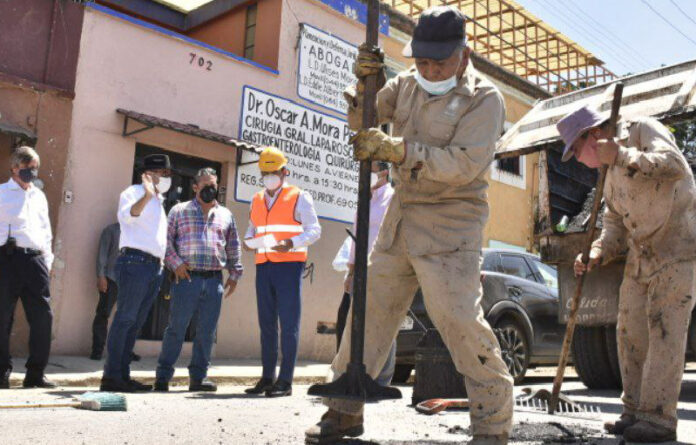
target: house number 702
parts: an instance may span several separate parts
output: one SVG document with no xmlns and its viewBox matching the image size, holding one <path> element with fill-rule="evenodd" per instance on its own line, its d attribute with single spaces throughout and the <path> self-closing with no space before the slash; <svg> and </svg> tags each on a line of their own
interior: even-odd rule
<svg viewBox="0 0 696 445">
<path fill-rule="evenodd" d="M 189 53 L 190 59 L 190 64 L 195 66 L 196 65 L 199 67 L 204 68 L 208 71 L 212 71 L 212 67 L 213 63 L 209 60 L 206 60 L 202 57 L 196 55 L 198 54 L 193 53 Z"/>
</svg>

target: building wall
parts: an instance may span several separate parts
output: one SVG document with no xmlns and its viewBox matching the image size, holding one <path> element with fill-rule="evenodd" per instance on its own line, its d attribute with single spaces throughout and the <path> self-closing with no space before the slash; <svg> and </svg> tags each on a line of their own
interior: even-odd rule
<svg viewBox="0 0 696 445">
<path fill-rule="evenodd" d="M 49 88 L 33 88 L 19 81 L 0 80 L 0 113 L 2 121 L 9 122 L 34 131 L 38 138 L 35 147 L 41 158 L 41 167 L 38 175 L 44 183 L 44 190 L 49 203 L 49 212 L 54 232 L 61 201 L 63 180 L 65 172 L 72 112 L 72 101 L 69 94 Z M 15 316 L 15 321 L 11 344 L 13 355 L 24 354 L 27 350 L 28 331 L 25 316 L 19 307 Z M 0 135 L 0 183 L 10 180 L 9 163 L 12 146 L 12 139 L 6 135 Z"/>
<path fill-rule="evenodd" d="M 282 7 L 277 72 L 267 70 L 88 7 L 85 14 L 77 77 L 67 172 L 63 189 L 73 191 L 74 202 L 61 206 L 56 239 L 57 268 L 52 286 L 55 313 L 54 354 L 86 354 L 91 341 L 90 326 L 97 297 L 95 286 L 94 265 L 99 234 L 104 226 L 114 221 L 119 192 L 130 185 L 136 141 L 173 151 L 210 159 L 222 163 L 227 172 L 226 204 L 235 215 L 242 233 L 247 227 L 248 204 L 234 202 L 235 151 L 230 147 L 164 130 L 151 130 L 129 137 L 122 137 L 123 117 L 115 112 L 116 108 L 123 108 L 201 127 L 236 137 L 239 123 L 242 88 L 246 84 L 317 109 L 296 96 L 297 42 L 300 22 L 304 22 L 327 31 L 356 45 L 364 41 L 364 27 L 323 4 L 313 0 L 293 0 L 291 9 Z M 345 237 L 345 224 L 322 219 L 322 239 L 310 248 L 309 261 L 315 265 L 313 277 L 304 279 L 300 358 L 327 360 L 334 356 L 334 337 L 315 334 L 317 321 L 334 321 L 342 291 L 342 275 L 332 270 L 331 262 Z M 234 295 L 223 303 L 215 355 L 228 357 L 258 357 L 260 352 L 256 316 L 253 256 L 245 252 L 243 260 L 246 272 Z M 402 44 L 396 40 L 380 36 L 387 53 L 400 64 L 409 65 L 400 55 Z M 154 356 L 159 350 L 160 342 L 139 341 L 136 350 Z M 212 70 L 201 69 L 189 62 L 191 51 L 212 62 Z M 263 0 L 271 4 L 280 4 L 275 0 Z M 260 28 L 257 37 L 265 33 Z"/>
</svg>

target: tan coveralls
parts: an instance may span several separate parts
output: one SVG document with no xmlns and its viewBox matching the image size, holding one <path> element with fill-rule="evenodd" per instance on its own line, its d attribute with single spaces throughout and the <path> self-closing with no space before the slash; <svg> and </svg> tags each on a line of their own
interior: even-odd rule
<svg viewBox="0 0 696 445">
<path fill-rule="evenodd" d="M 620 292 L 617 332 L 618 348 L 624 392 L 622 397 L 624 413 L 675 430 L 677 423 L 677 403 L 681 385 L 688 326 L 696 295 L 696 190 L 692 173 L 668 129 L 656 120 L 647 118 L 633 123 L 628 130 L 628 137 L 623 139 L 615 165 L 609 169 L 604 190 L 606 206 L 603 231 L 592 247 L 600 251 L 604 263 L 609 262 L 628 247 L 627 263 Z"/>
<path fill-rule="evenodd" d="M 383 365 L 390 346 L 420 284 L 427 310 L 452 355 L 456 368 L 463 374 L 471 403 L 471 421 L 474 434 L 487 435 L 510 433 L 512 417 L 512 380 L 502 359 L 497 339 L 486 321 L 481 307 L 480 264 L 482 233 L 488 214 L 486 174 L 494 158 L 495 142 L 501 133 L 504 120 L 504 101 L 498 90 L 469 64 L 457 87 L 443 96 L 429 96 L 416 82 L 413 68 L 390 80 L 378 94 L 378 114 L 380 123 L 393 122 L 395 136 L 402 136 L 408 145 L 404 164 L 393 168 L 395 194 L 388 209 L 370 259 L 368 274 L 364 362 L 370 375 L 376 377 Z M 340 349 L 332 365 L 332 378 L 336 378 L 345 371 L 350 355 L 350 326 L 346 326 Z M 339 412 L 357 414 L 362 412 L 363 403 L 327 398 L 326 405 Z M 354 125 L 357 115 L 353 109 L 348 119 Z"/>
</svg>

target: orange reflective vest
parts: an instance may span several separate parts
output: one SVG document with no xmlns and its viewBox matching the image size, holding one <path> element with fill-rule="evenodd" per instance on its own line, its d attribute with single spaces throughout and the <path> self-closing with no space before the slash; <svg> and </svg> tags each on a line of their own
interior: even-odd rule
<svg viewBox="0 0 696 445">
<path fill-rule="evenodd" d="M 271 233 L 278 242 L 295 236 L 304 231 L 300 222 L 295 219 L 295 210 L 301 191 L 297 186 L 285 186 L 278 192 L 279 194 L 271 208 L 267 208 L 264 189 L 254 195 L 252 202 L 250 219 L 255 228 L 255 237 L 258 238 Z M 305 262 L 307 258 L 307 247 L 292 248 L 289 252 L 277 252 L 271 249 L 257 249 L 256 256 L 256 264 L 261 264 L 267 262 Z"/>
</svg>

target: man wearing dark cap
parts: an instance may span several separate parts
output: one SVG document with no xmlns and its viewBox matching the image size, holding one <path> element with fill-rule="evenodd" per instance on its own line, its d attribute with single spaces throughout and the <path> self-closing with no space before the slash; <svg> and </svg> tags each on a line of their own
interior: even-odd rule
<svg viewBox="0 0 696 445">
<path fill-rule="evenodd" d="M 562 160 L 567 161 L 574 157 L 589 168 L 609 167 L 602 196 L 606 204 L 601 235 L 593 244 L 588 265 L 583 264 L 580 254 L 575 261 L 575 274 L 581 275 L 600 263 L 606 264 L 628 251 L 623 280 L 620 291 L 617 327 L 617 342 L 623 386 L 623 412 L 618 421 L 605 424 L 606 430 L 632 442 L 659 442 L 676 440 L 678 399 L 681 387 L 688 327 L 696 299 L 696 187 L 691 170 L 669 130 L 654 118 L 641 118 L 622 125 L 616 140 L 609 139 L 608 117 L 585 105 L 560 120 L 556 126 L 566 145 Z"/>
<path fill-rule="evenodd" d="M 116 275 L 118 288 L 117 303 L 117 310 L 107 338 L 107 356 L 101 386 L 101 391 L 130 392 L 151 390 L 151 385 L 145 385 L 130 378 L 130 363 L 137 334 L 145 321 L 162 282 L 162 261 L 165 256 L 167 237 L 167 220 L 163 206 L 164 196 L 171 186 L 171 166 L 168 156 L 163 154 L 154 154 L 145 157 L 141 184 L 132 185 L 121 193 L 117 215 L 121 230 L 119 242 L 120 255 L 116 265 Z"/>
<path fill-rule="evenodd" d="M 434 7 L 422 13 L 404 55 L 415 58 L 415 66 L 387 82 L 378 93 L 377 110 L 379 124 L 393 123 L 393 137 L 376 128 L 359 130 L 352 140 L 356 159 L 391 162 L 395 190 L 369 260 L 364 360 L 368 372 L 374 379 L 384 364 L 392 342 L 419 286 L 422 290 L 428 312 L 451 353 L 457 369 L 464 375 L 471 404 L 472 444 L 502 445 L 507 443 L 513 411 L 512 379 L 502 358 L 496 337 L 483 317 L 481 305 L 480 264 L 483 230 L 488 214 L 486 177 L 495 152 L 495 142 L 502 131 L 505 115 L 503 99 L 496 87 L 475 70 L 469 59 L 471 50 L 466 46 L 463 13 L 451 7 Z M 330 443 L 346 436 L 354 437 L 363 434 L 363 402 L 326 398 L 329 409 L 320 422 L 306 432 L 306 443 Z M 372 74 L 384 79 L 383 55 L 362 46 L 356 63 L 357 89 L 346 92 L 349 105 L 348 120 L 353 129 L 359 128 L 362 111 L 362 94 L 364 77 Z M 343 341 L 332 366 L 332 379 L 345 372 L 350 353 L 350 341 Z M 350 339 L 350 325 L 343 338 Z"/>
</svg>

